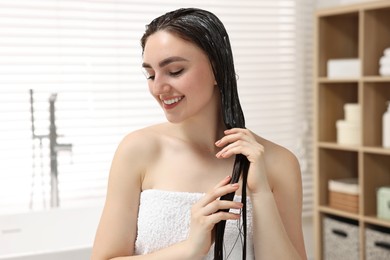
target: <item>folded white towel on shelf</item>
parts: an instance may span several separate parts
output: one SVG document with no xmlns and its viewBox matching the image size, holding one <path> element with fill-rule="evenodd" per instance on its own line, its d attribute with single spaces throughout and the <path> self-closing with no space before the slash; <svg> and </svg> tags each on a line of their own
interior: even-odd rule
<svg viewBox="0 0 390 260">
<path fill-rule="evenodd" d="M 384 56 L 390 56 L 390 46 L 388 49 L 387 47 L 384 51 Z"/>
<path fill-rule="evenodd" d="M 379 61 L 380 66 L 389 66 L 390 68 L 390 56 L 382 56 Z"/>
<path fill-rule="evenodd" d="M 383 65 L 385 66 L 381 66 L 379 69 L 379 74 L 382 76 L 390 76 L 390 65 Z"/>
</svg>

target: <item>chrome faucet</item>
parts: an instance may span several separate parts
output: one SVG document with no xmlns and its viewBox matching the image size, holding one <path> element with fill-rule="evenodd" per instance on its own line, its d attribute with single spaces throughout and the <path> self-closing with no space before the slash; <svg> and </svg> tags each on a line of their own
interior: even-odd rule
<svg viewBox="0 0 390 260">
<path fill-rule="evenodd" d="M 72 144 L 61 144 L 57 143 L 57 130 L 55 114 L 55 104 L 57 97 L 56 93 L 52 94 L 49 98 L 49 114 L 50 112 L 49 121 L 50 119 L 49 134 L 47 135 L 35 135 L 35 125 L 34 112 L 33 101 L 34 103 L 33 95 L 33 91 L 34 90 L 30 89 L 30 96 L 32 135 L 33 140 L 38 139 L 40 143 L 41 155 L 42 157 L 42 139 L 49 139 L 50 151 L 50 185 L 51 189 L 50 194 L 50 205 L 52 208 L 60 206 L 60 202 L 58 184 L 58 152 L 63 151 L 72 151 Z M 34 173 L 33 175 L 32 188 L 30 203 L 30 209 L 32 209 L 33 199 Z M 33 145 L 33 168 L 35 167 L 34 156 L 35 153 Z M 44 200 L 44 207 L 46 204 Z M 43 168 L 42 164 L 40 168 Z"/>
</svg>

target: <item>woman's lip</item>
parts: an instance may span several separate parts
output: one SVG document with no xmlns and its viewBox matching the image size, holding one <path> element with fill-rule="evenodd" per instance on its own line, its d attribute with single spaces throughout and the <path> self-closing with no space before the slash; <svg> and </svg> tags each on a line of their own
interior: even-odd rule
<svg viewBox="0 0 390 260">
<path fill-rule="evenodd" d="M 180 104 L 184 97 L 185 96 L 179 96 L 181 97 L 176 97 L 166 98 L 161 100 L 162 102 L 162 104 L 165 109 L 171 109 L 175 107 L 179 104 Z"/>
</svg>

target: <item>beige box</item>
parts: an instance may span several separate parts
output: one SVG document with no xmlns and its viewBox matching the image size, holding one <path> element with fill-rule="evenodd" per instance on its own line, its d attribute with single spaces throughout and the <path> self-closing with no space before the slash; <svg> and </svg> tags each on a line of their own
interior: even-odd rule
<svg viewBox="0 0 390 260">
<path fill-rule="evenodd" d="M 361 143 L 361 130 L 360 123 L 356 122 L 349 122 L 345 120 L 339 120 L 336 122 L 337 132 L 337 142 L 338 144 L 349 145 L 360 145 Z"/>
<path fill-rule="evenodd" d="M 329 194 L 329 206 L 333 208 L 353 213 L 358 213 L 359 211 L 359 197 L 360 196 L 351 194 L 339 192 L 330 191 Z"/>
<path fill-rule="evenodd" d="M 344 117 L 347 122 L 353 122 L 360 123 L 361 121 L 361 108 L 360 104 L 356 103 L 348 103 L 344 104 Z"/>
<path fill-rule="evenodd" d="M 344 178 L 342 179 L 333 179 L 328 181 L 328 192 L 329 196 L 328 198 L 330 207 L 341 210 L 353 213 L 359 213 L 359 187 L 357 178 Z"/>
</svg>

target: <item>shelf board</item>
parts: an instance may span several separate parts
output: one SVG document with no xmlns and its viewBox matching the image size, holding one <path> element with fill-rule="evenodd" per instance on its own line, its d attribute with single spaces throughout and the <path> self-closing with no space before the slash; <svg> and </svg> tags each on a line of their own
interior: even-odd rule
<svg viewBox="0 0 390 260">
<path fill-rule="evenodd" d="M 364 147 L 363 150 L 363 152 L 369 153 L 380 154 L 386 155 L 390 155 L 390 149 L 386 148 L 378 147 Z"/>
<path fill-rule="evenodd" d="M 316 80 L 318 80 L 318 83 L 358 83 L 360 79 L 361 78 L 334 78 L 320 77 Z"/>
<path fill-rule="evenodd" d="M 358 214 L 351 213 L 344 211 L 335 209 L 328 206 L 319 206 L 319 210 L 320 212 L 329 214 L 333 215 L 347 218 L 355 220 L 359 220 L 360 218 Z"/>
<path fill-rule="evenodd" d="M 346 151 L 344 150 L 351 151 L 356 151 L 356 152 L 360 150 L 361 146 L 357 146 L 341 145 L 335 142 L 319 142 L 318 145 L 319 148 L 325 148 L 337 150 L 341 150 Z"/>
<path fill-rule="evenodd" d="M 384 155 L 390 155 L 390 149 L 377 146 L 359 146 L 341 145 L 335 142 L 318 142 L 317 145 L 318 148 L 323 148 L 336 150 L 349 151 L 359 152 L 361 151 L 365 153 L 379 154 Z"/>
<path fill-rule="evenodd" d="M 361 81 L 370 83 L 371 82 L 389 82 L 390 84 L 390 76 L 381 76 L 377 75 L 379 76 L 365 76 L 357 78 L 336 78 L 318 77 L 317 79 L 318 83 L 357 83 Z"/>
<path fill-rule="evenodd" d="M 366 82 L 390 82 L 390 77 L 388 76 L 365 76 L 364 78 L 363 76 L 363 81 Z"/>
<path fill-rule="evenodd" d="M 375 216 L 365 216 L 364 219 L 365 222 L 371 224 L 382 226 L 384 226 L 390 228 L 390 220 L 380 219 Z"/>
</svg>

